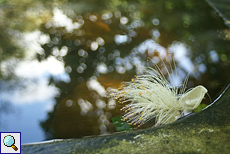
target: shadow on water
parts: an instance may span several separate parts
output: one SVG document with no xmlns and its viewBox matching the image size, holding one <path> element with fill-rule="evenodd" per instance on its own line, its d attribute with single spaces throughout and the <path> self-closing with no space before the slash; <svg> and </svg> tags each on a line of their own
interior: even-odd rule
<svg viewBox="0 0 230 154">
<path fill-rule="evenodd" d="M 60 95 L 55 98 L 56 101 L 52 111 L 48 112 L 48 116 L 46 120 L 39 122 L 44 131 L 47 139 L 58 138 L 78 138 L 84 136 L 111 133 L 115 131 L 111 118 L 122 114 L 119 109 L 121 107 L 114 101 L 105 97 L 107 87 L 119 87 L 122 81 L 129 81 L 139 71 L 142 66 L 148 66 L 147 57 L 155 58 L 159 55 L 162 59 L 166 59 L 170 54 L 174 55 L 180 77 L 185 77 L 187 73 L 191 71 L 191 66 L 194 68 L 188 84 L 188 88 L 201 84 L 207 88 L 213 101 L 217 97 L 219 93 L 229 80 L 229 73 L 225 70 L 230 66 L 228 50 L 230 46 L 228 37 L 229 33 L 229 29 L 224 24 L 222 20 L 208 4 L 202 1 L 195 0 L 191 1 L 182 1 L 175 3 L 168 1 L 145 2 L 140 0 L 135 1 L 101 1 L 101 4 L 94 1 L 83 1 L 63 3 L 56 3 L 49 11 L 53 9 L 53 14 L 45 15 L 40 25 L 40 33 L 47 37 L 48 41 L 40 44 L 44 51 L 37 53 L 36 58 L 40 61 L 45 61 L 50 57 L 54 57 L 59 61 L 63 62 L 65 68 L 65 72 L 69 75 L 70 81 L 60 81 L 51 76 L 49 80 L 49 85 L 55 85 L 60 91 Z M 205 99 L 205 103 L 209 103 L 209 99 Z"/>
</svg>

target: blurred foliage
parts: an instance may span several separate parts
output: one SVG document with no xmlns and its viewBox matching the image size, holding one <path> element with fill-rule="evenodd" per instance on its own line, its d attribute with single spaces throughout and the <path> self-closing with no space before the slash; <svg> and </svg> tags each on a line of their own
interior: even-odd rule
<svg viewBox="0 0 230 154">
<path fill-rule="evenodd" d="M 0 74 L 0 78 L 9 79 L 14 77 L 13 69 L 17 64 L 17 59 L 23 59 L 25 56 L 25 49 L 26 43 L 25 45 L 22 39 L 23 37 L 23 33 L 33 31 L 39 28 L 40 24 L 49 20 L 52 16 L 52 9 L 49 9 L 49 7 L 53 2 L 40 1 L 32 0 L 24 0 L 20 1 L 16 0 L 2 0 L 0 3 L 0 32 L 1 30 L 0 37 L 0 64 L 11 59 L 11 63 L 9 65 L 5 64 L 3 65 L 7 65 L 7 68 L 10 67 L 10 69 L 4 70 L 1 67 Z M 7 74 L 3 72 L 9 72 Z"/>
<path fill-rule="evenodd" d="M 45 22 L 51 19 L 52 15 L 52 10 L 51 6 L 55 5 L 54 1 L 50 1 L 24 0 L 0 0 L 0 91 L 1 93 L 14 91 L 12 90 L 17 89 L 23 89 L 26 83 L 25 80 L 20 78 L 15 75 L 15 69 L 18 65 L 18 63 L 22 61 L 27 56 L 26 49 L 27 45 L 24 40 L 24 34 L 39 29 L 41 23 Z M 14 113 L 16 109 L 15 109 L 13 104 L 9 101 L 5 101 L 1 94 L 0 106 L 0 117 L 5 115 Z M 2 118 L 0 118 L 0 125 L 3 123 Z"/>
</svg>

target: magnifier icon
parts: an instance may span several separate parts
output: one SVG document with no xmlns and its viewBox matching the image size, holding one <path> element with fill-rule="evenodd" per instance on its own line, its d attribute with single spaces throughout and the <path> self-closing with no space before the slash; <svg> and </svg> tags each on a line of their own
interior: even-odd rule
<svg viewBox="0 0 230 154">
<path fill-rule="evenodd" d="M 16 152 L 18 149 L 14 144 L 15 144 L 15 140 L 13 136 L 9 135 L 8 135 L 4 137 L 3 141 L 4 145 L 8 147 L 12 147 Z"/>
</svg>

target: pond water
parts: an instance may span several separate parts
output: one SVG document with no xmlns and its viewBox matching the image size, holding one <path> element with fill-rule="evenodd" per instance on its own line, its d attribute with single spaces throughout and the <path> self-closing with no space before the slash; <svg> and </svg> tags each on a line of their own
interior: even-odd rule
<svg viewBox="0 0 230 154">
<path fill-rule="evenodd" d="M 0 115 L 0 132 L 22 132 L 22 143 L 38 142 L 50 139 L 65 138 L 79 138 L 84 136 L 109 134 L 116 131 L 110 118 L 122 115 L 120 110 L 122 106 L 110 98 L 106 98 L 106 90 L 110 87 L 119 87 L 122 81 L 129 81 L 144 67 L 152 64 L 146 61 L 148 57 L 156 62 L 160 61 L 158 57 L 164 60 L 169 59 L 173 54 L 179 77 L 175 80 L 179 85 L 190 71 L 188 89 L 201 84 L 206 87 L 212 100 L 216 98 L 229 81 L 230 75 L 228 71 L 230 67 L 230 45 L 229 41 L 230 30 L 216 13 L 206 2 L 197 0 L 186 1 L 180 0 L 176 2 L 158 0 L 150 3 L 144 0 L 126 1 L 115 0 L 111 1 L 71 1 L 66 2 L 58 1 L 37 1 L 33 0 L 17 2 L 16 0 L 0 1 L 0 27 L 1 31 L 0 38 Z M 206 96 L 202 103 L 210 104 L 210 99 Z"/>
</svg>

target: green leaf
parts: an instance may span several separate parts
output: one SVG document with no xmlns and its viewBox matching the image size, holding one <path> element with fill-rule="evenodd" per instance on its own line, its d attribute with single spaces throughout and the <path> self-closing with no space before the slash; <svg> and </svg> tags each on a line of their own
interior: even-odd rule
<svg viewBox="0 0 230 154">
<path fill-rule="evenodd" d="M 200 104 L 195 110 L 194 112 L 197 113 L 201 111 L 203 111 L 201 110 L 208 106 L 207 104 Z"/>
<path fill-rule="evenodd" d="M 121 120 L 122 118 L 122 116 L 116 116 L 118 117 L 114 117 L 112 118 L 112 122 L 117 132 L 118 131 L 125 131 L 132 130 L 132 128 L 128 123 Z"/>
</svg>

